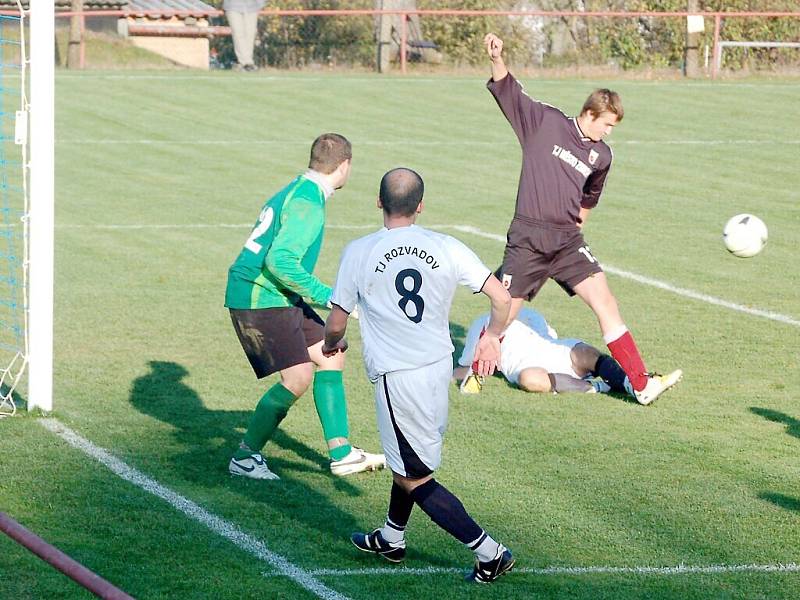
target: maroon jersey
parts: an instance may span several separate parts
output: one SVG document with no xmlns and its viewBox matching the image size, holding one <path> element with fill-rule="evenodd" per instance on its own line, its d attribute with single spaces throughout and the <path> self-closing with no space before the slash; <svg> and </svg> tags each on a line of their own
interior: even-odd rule
<svg viewBox="0 0 800 600">
<path fill-rule="evenodd" d="M 551 224 L 565 225 L 578 223 L 580 208 L 593 208 L 599 201 L 613 157 L 611 150 L 603 141 L 594 142 L 582 133 L 575 118 L 570 118 L 556 108 L 534 100 L 525 93 L 521 84 L 509 73 L 505 78 L 498 81 L 489 80 L 487 86 L 518 137 L 522 148 L 523 159 L 515 211 L 516 216 Z"/>
</svg>

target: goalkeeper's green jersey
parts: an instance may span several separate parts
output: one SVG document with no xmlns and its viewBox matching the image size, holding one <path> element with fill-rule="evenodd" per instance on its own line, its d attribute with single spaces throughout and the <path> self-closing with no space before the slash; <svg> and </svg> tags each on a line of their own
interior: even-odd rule
<svg viewBox="0 0 800 600">
<path fill-rule="evenodd" d="M 312 171 L 297 178 L 265 203 L 257 221 L 241 252 L 229 269 L 225 301 L 225 307 L 236 309 L 255 309 L 293 306 L 303 297 L 320 304 L 327 304 L 332 290 L 312 274 L 317 261 L 322 243 L 325 219 L 325 194 L 319 182 L 315 182 Z"/>
</svg>

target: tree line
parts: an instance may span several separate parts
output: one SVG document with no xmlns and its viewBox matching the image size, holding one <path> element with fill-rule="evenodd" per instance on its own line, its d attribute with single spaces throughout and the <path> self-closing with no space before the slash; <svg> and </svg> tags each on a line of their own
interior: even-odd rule
<svg viewBox="0 0 800 600">
<path fill-rule="evenodd" d="M 672 17 L 610 18 L 569 17 L 553 18 L 491 16 L 467 17 L 425 17 L 420 18 L 420 31 L 413 34 L 436 45 L 446 66 L 475 66 L 486 62 L 480 43 L 486 31 L 494 31 L 505 39 L 509 63 L 516 66 L 543 66 L 610 65 L 625 70 L 641 68 L 681 68 L 685 59 L 686 37 L 686 19 Z M 257 64 L 283 68 L 354 66 L 373 67 L 376 59 L 376 18 L 372 16 L 300 17 L 261 18 L 255 52 Z M 513 2 L 506 0 L 417 0 L 418 9 L 610 11 L 686 11 L 688 0 L 524 0 Z M 800 42 L 800 18 L 730 18 L 723 20 L 721 38 L 725 40 Z M 800 65 L 800 49 L 740 49 L 726 49 L 723 68 L 775 68 Z M 797 0 L 693 0 L 700 11 L 798 11 Z M 375 0 L 268 0 L 268 9 L 374 9 Z M 233 62 L 233 50 L 230 38 L 218 38 L 214 43 L 217 60 L 223 64 Z M 707 19 L 699 43 L 702 49 L 713 44 L 713 19 Z"/>
</svg>

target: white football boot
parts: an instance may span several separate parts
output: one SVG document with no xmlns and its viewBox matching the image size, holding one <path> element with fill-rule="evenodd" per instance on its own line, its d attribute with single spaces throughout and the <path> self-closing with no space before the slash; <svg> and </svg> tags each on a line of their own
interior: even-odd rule
<svg viewBox="0 0 800 600">
<path fill-rule="evenodd" d="M 679 382 L 682 378 L 683 374 L 680 368 L 666 375 L 662 375 L 655 373 L 648 374 L 648 381 L 646 387 L 640 391 L 631 390 L 634 397 L 641 405 L 648 405 L 655 401 L 661 394 Z"/>
<path fill-rule="evenodd" d="M 350 453 L 342 459 L 335 461 L 331 461 L 330 466 L 331 473 L 338 476 L 342 476 L 367 471 L 374 471 L 385 468 L 386 463 L 384 454 L 374 454 L 368 453 L 361 449 L 353 446 Z"/>
<path fill-rule="evenodd" d="M 259 480 L 279 480 L 279 476 L 272 472 L 268 467 L 265 460 L 260 453 L 254 453 L 249 456 L 241 459 L 231 458 L 229 465 L 229 472 L 233 475 L 246 477 Z"/>
</svg>

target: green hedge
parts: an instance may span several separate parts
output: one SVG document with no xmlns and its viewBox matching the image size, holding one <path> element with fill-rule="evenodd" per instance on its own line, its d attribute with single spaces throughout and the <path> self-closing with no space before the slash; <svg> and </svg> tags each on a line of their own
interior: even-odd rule
<svg viewBox="0 0 800 600">
<path fill-rule="evenodd" d="M 684 59 L 685 21 L 681 18 L 562 18 L 550 19 L 481 16 L 477 17 L 423 17 L 421 21 L 422 37 L 436 43 L 447 65 L 480 65 L 486 61 L 481 42 L 486 32 L 493 31 L 505 39 L 508 62 L 520 66 L 543 64 L 547 66 L 593 64 L 612 64 L 624 69 L 648 67 L 680 67 Z M 286 68 L 338 65 L 353 65 L 371 67 L 376 63 L 375 18 L 371 16 L 352 17 L 289 17 L 261 19 L 255 55 L 258 64 Z M 722 39 L 800 41 L 800 18 L 731 18 L 723 20 Z M 687 6 L 686 0 L 540 0 L 543 10 L 574 10 L 578 4 L 590 11 L 684 11 Z M 800 51 L 788 49 L 727 49 L 724 56 L 724 67 L 735 68 L 750 67 L 800 66 Z M 772 11 L 799 10 L 797 0 L 700 0 L 700 11 Z M 267 3 L 271 9 L 372 9 L 373 0 L 272 0 Z M 513 9 L 515 4 L 505 0 L 418 0 L 418 9 Z M 218 62 L 227 65 L 235 62 L 231 38 L 216 38 L 213 43 Z M 701 46 L 713 44 L 713 19 L 707 19 Z M 555 53 L 553 46 L 559 36 L 567 40 L 566 47 Z"/>
</svg>

